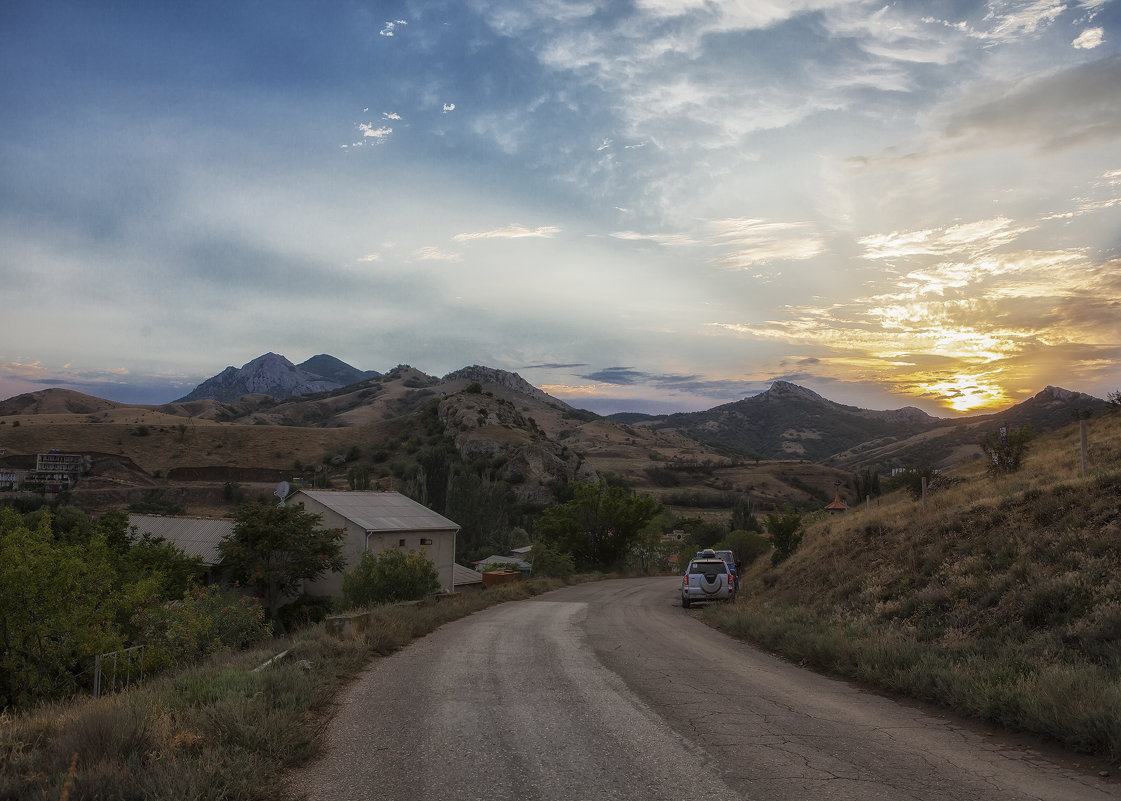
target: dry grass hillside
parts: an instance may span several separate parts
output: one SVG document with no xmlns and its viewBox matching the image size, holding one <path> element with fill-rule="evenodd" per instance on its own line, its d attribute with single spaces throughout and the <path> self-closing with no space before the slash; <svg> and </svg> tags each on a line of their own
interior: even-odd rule
<svg viewBox="0 0 1121 801">
<path fill-rule="evenodd" d="M 225 514 L 231 505 L 224 492 L 227 482 L 238 482 L 244 496 L 269 495 L 278 480 L 320 481 L 342 489 L 351 470 L 368 470 L 374 487 L 400 488 L 414 471 L 419 452 L 429 443 L 420 421 L 425 407 L 436 401 L 446 408 L 473 383 L 468 376 L 440 380 L 403 365 L 382 376 L 346 388 L 279 402 L 264 395 L 244 396 L 230 403 L 209 400 L 153 406 L 124 405 L 65 390 L 45 390 L 0 402 L 0 446 L 9 465 L 25 466 L 36 454 L 50 449 L 94 455 L 93 470 L 73 492 L 78 502 L 94 512 L 141 502 L 166 501 L 191 514 Z M 567 476 L 608 477 L 656 497 L 680 515 L 727 519 L 734 498 L 745 494 L 760 511 L 786 504 L 815 509 L 831 500 L 836 485 L 850 480 L 847 472 L 803 462 L 746 460 L 702 444 L 674 430 L 655 430 L 618 423 L 567 406 L 541 393 L 493 381 L 469 396 L 473 409 L 491 422 L 468 433 L 448 432 L 466 450 L 504 460 L 530 481 L 518 487 L 524 499 L 538 504 L 548 499 L 544 487 L 564 473 L 556 465 L 568 461 Z"/>
<path fill-rule="evenodd" d="M 1035 440 L 1021 471 L 993 478 L 979 459 L 960 468 L 922 503 L 901 491 L 836 518 L 818 520 L 806 529 L 801 547 L 778 567 L 761 561 L 749 569 L 743 597 L 734 607 L 711 611 L 719 625 L 773 649 L 831 670 L 952 707 L 960 712 L 1049 736 L 1077 749 L 1121 759 L 1121 413 L 1088 420 L 1089 462 L 1086 478 L 1082 474 L 1079 427 L 1075 424 Z"/>
</svg>

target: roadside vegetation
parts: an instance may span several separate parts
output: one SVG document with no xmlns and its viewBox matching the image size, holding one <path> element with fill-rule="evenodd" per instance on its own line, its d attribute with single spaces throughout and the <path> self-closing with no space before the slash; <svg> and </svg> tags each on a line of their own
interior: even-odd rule
<svg viewBox="0 0 1121 801">
<path fill-rule="evenodd" d="M 1078 750 L 1121 761 L 1121 483 L 1121 413 L 1088 420 L 1090 455 L 1088 477 L 1082 478 L 1078 425 L 1032 440 L 1013 432 L 1021 466 L 1016 471 L 982 458 L 938 480 L 925 505 L 904 488 L 875 500 L 870 512 L 861 504 L 842 516 L 811 522 L 802 533 L 800 547 L 777 565 L 759 559 L 747 570 L 736 604 L 705 609 L 706 620 L 720 629 L 797 661 L 892 691 L 937 703 L 969 716 L 1045 736 Z"/>
<path fill-rule="evenodd" d="M 371 624 L 364 634 L 353 639 L 336 639 L 321 625 L 306 627 L 283 639 L 267 641 L 242 650 L 225 650 L 198 664 L 167 672 L 121 694 L 42 704 L 29 710 L 0 713 L 0 801 L 43 799 L 126 801 L 133 799 L 188 799 L 192 801 L 254 799 L 277 801 L 291 797 L 285 785 L 285 772 L 317 755 L 331 701 L 342 686 L 365 667 L 371 658 L 391 653 L 445 623 L 501 602 L 524 599 L 565 585 L 557 579 L 531 579 L 422 604 L 376 606 L 371 610 Z M 286 656 L 257 671 L 265 662 L 286 651 Z M 577 576 L 570 583 L 601 576 Z"/>
</svg>

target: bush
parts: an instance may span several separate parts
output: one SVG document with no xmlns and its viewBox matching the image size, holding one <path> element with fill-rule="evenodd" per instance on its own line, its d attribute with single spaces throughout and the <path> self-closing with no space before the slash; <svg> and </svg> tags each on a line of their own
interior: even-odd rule
<svg viewBox="0 0 1121 801">
<path fill-rule="evenodd" d="M 345 605 L 349 607 L 359 607 L 403 601 L 417 600 L 440 589 L 439 577 L 435 565 L 422 554 L 411 551 L 407 554 L 395 549 L 388 549 L 376 555 L 364 551 L 361 559 L 354 569 L 343 574 L 343 596 Z"/>
<path fill-rule="evenodd" d="M 716 545 L 716 550 L 732 550 L 737 564 L 744 568 L 752 564 L 760 556 L 770 551 L 772 547 L 771 541 L 756 531 L 749 531 L 737 530 L 732 532 L 724 539 Z"/>
<path fill-rule="evenodd" d="M 213 653 L 229 649 L 241 649 L 270 637 L 272 632 L 263 608 L 253 599 L 235 593 L 224 593 L 215 585 L 203 588 L 193 588 L 184 594 L 182 600 L 142 609 L 133 616 L 132 626 L 136 633 L 135 641 L 147 643 L 145 667 L 150 670 L 191 662 Z"/>
<path fill-rule="evenodd" d="M 771 534 L 771 541 L 775 549 L 772 555 L 772 564 L 777 564 L 791 556 L 800 544 L 802 537 L 802 516 L 797 510 L 785 509 L 781 512 L 776 512 L 766 515 L 766 521 L 767 527 Z"/>
<path fill-rule="evenodd" d="M 575 568 L 572 556 L 566 552 L 562 552 L 557 548 L 546 543 L 538 542 L 534 546 L 531 552 L 532 569 L 530 574 L 535 577 L 541 576 L 545 577 L 566 578 L 574 574 Z"/>
</svg>

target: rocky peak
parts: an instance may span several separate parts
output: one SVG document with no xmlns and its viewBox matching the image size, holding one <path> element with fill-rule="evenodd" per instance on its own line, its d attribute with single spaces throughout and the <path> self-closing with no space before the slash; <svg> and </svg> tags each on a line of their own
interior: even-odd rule
<svg viewBox="0 0 1121 801">
<path fill-rule="evenodd" d="M 762 394 L 770 398 L 786 400 L 788 399 L 797 398 L 819 402 L 826 401 L 823 397 L 809 389 L 793 383 L 783 380 L 776 380 L 772 384 L 769 390 Z"/>
<path fill-rule="evenodd" d="M 567 405 L 530 384 L 517 373 L 478 365 L 472 365 L 445 375 L 442 380 L 446 382 L 458 380 L 476 381 L 482 384 L 494 384 L 517 393 L 531 397 L 539 401 L 555 405 L 559 404 L 567 408 Z"/>
<path fill-rule="evenodd" d="M 270 352 L 251 360 L 240 368 L 228 367 L 217 375 L 199 384 L 193 391 L 176 402 L 210 399 L 222 401 L 230 401 L 247 394 L 263 394 L 278 399 L 285 399 L 309 393 L 326 391 L 337 388 L 341 385 L 300 369 L 285 357 Z"/>
</svg>

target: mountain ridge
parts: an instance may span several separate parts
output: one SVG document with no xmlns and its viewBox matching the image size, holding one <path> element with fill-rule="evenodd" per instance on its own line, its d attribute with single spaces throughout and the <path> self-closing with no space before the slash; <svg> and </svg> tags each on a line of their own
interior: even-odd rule
<svg viewBox="0 0 1121 801">
<path fill-rule="evenodd" d="M 262 394 L 281 400 L 340 388 L 380 374 L 375 371 L 362 371 L 332 356 L 321 354 L 312 357 L 299 365 L 295 365 L 284 356 L 270 352 L 249 361 L 240 368 L 229 366 L 218 374 L 202 382 L 192 392 L 172 402 L 179 403 L 201 400 L 231 401 L 245 395 Z"/>
</svg>

